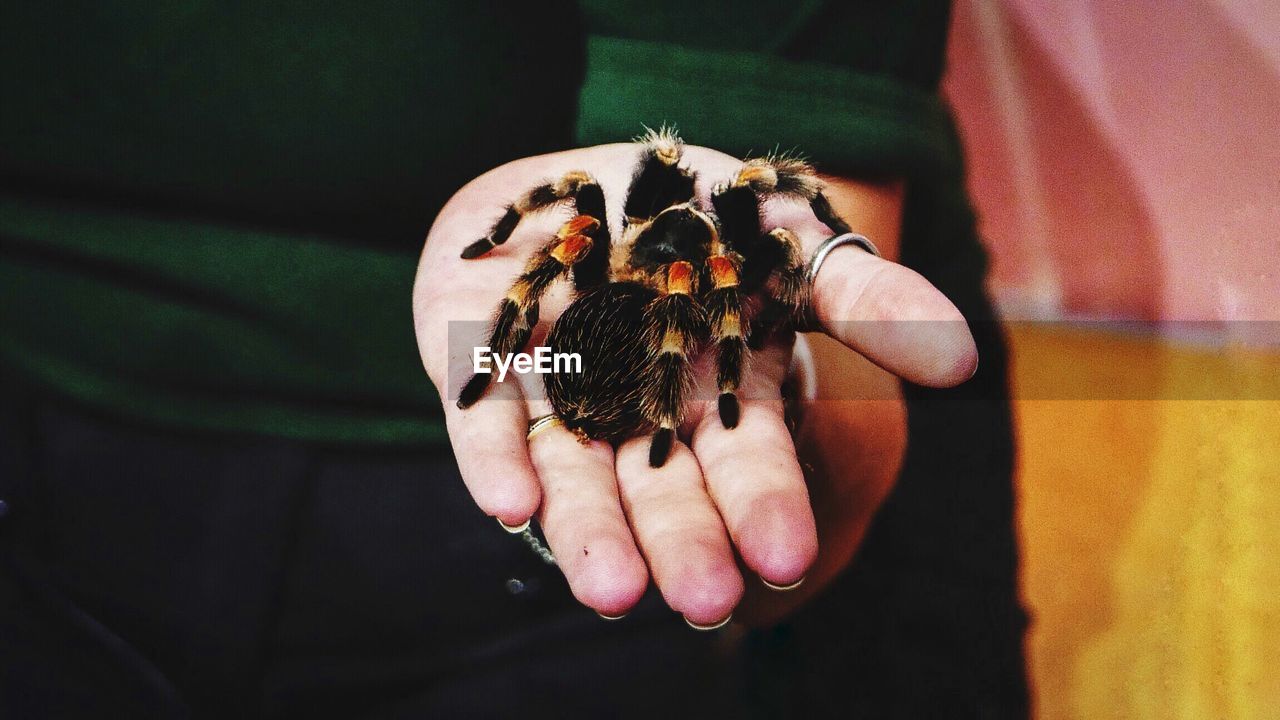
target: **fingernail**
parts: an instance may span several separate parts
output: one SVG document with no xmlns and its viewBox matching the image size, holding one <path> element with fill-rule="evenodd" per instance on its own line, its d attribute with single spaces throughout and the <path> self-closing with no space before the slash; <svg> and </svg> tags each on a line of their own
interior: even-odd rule
<svg viewBox="0 0 1280 720">
<path fill-rule="evenodd" d="M 713 631 L 721 628 L 728 624 L 732 618 L 732 613 L 722 620 L 709 625 L 700 625 L 692 621 L 687 617 L 684 618 L 686 623 L 693 629 L 699 631 Z"/>
<path fill-rule="evenodd" d="M 775 584 L 761 577 L 761 581 L 764 585 L 772 590 L 785 592 L 793 590 L 799 587 L 803 584 L 805 577 L 802 577 L 790 584 L 783 585 Z"/>
<path fill-rule="evenodd" d="M 610 616 L 596 610 L 597 615 L 604 620 L 609 621 L 615 621 L 620 620 L 626 617 L 628 613 L 625 612 L 615 616 Z"/>
<path fill-rule="evenodd" d="M 531 519 L 528 519 L 518 526 L 512 526 L 505 523 L 500 519 L 495 518 L 500 526 L 507 532 L 511 534 L 520 534 L 529 528 Z"/>
</svg>

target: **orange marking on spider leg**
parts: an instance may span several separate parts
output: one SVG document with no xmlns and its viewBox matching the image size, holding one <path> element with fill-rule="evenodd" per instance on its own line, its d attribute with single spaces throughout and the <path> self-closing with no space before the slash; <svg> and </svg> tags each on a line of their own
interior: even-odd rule
<svg viewBox="0 0 1280 720">
<path fill-rule="evenodd" d="M 600 221 L 593 217 L 588 215 L 578 215 L 573 218 L 563 225 L 557 233 L 557 236 L 563 239 L 573 235 L 577 235 L 593 231 L 600 226 Z"/>
<path fill-rule="evenodd" d="M 667 290 L 668 294 L 690 294 L 693 280 L 693 268 L 690 262 L 684 261 L 675 261 L 668 267 Z"/>
<path fill-rule="evenodd" d="M 528 281 L 519 278 L 508 291 L 506 298 L 518 306 L 523 308 L 529 296 L 530 287 Z"/>
<path fill-rule="evenodd" d="M 577 234 L 568 236 L 551 250 L 550 255 L 563 265 L 568 266 L 576 262 L 591 249 L 593 242 L 588 236 Z"/>
<path fill-rule="evenodd" d="M 572 171 L 565 174 L 554 186 L 554 191 L 558 197 L 566 197 L 571 194 L 576 192 L 583 185 L 592 181 L 590 175 L 583 171 Z"/>
<path fill-rule="evenodd" d="M 739 337 L 742 335 L 740 318 L 737 313 L 730 313 L 725 315 L 720 320 L 716 332 L 716 336 L 720 338 Z"/>
<path fill-rule="evenodd" d="M 737 272 L 731 260 L 724 256 L 713 256 L 708 259 L 711 277 L 715 288 L 733 287 L 738 285 L 739 281 Z"/>
<path fill-rule="evenodd" d="M 660 353 L 665 353 L 681 355 L 685 354 L 686 339 L 684 333 L 676 329 L 669 329 L 664 333 Z"/>
<path fill-rule="evenodd" d="M 771 187 L 777 184 L 777 172 L 773 167 L 763 164 L 748 164 L 740 170 L 733 184 L 736 186 L 742 186 L 762 181 L 767 185 Z"/>
</svg>

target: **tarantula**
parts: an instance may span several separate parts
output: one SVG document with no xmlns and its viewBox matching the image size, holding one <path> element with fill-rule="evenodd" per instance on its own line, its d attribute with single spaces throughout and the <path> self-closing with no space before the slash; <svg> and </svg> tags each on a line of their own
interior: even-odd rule
<svg viewBox="0 0 1280 720">
<path fill-rule="evenodd" d="M 639 159 L 626 196 L 621 238 L 611 239 L 603 191 L 587 172 L 575 171 L 532 189 L 509 205 L 488 234 L 462 250 L 463 259 L 479 258 L 507 240 L 524 215 L 571 201 L 576 212 L 529 262 L 496 311 L 489 342 L 493 354 L 517 353 L 529 340 L 538 319 L 538 302 L 555 279 L 571 274 L 577 296 L 553 326 L 546 341 L 554 352 L 577 352 L 582 358 L 582 372 L 545 374 L 546 393 L 558 419 L 583 440 L 602 439 L 614 442 L 653 431 L 648 460 L 653 468 L 664 465 L 683 417 L 683 402 L 691 383 L 690 360 L 707 345 L 715 351 L 719 418 L 725 428 L 735 428 L 739 419 L 738 389 L 749 348 L 760 349 L 768 335 L 779 329 L 804 323 L 810 298 L 805 266 L 797 236 L 787 228 L 762 229 L 761 202 L 771 195 L 806 200 L 817 218 L 836 233 L 849 232 L 849 226 L 834 212 L 812 167 L 800 159 L 782 156 L 749 159 L 731 180 L 713 187 L 710 209 L 701 207 L 695 196 L 696 174 L 681 165 L 683 141 L 667 128 L 638 137 Z M 464 409 L 475 403 L 489 386 L 490 374 L 477 373 L 463 386 L 457 404 Z"/>
</svg>

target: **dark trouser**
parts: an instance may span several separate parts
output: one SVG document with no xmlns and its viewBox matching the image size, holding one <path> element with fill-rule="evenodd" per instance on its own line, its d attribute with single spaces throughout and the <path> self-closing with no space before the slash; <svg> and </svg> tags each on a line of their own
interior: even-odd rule
<svg viewBox="0 0 1280 720">
<path fill-rule="evenodd" d="M 720 717 L 747 714 L 852 717 L 1014 717 L 1026 712 L 1020 644 L 1022 621 L 1010 572 L 987 579 L 960 564 L 925 563 L 906 537 L 931 548 L 939 529 L 915 528 L 910 468 L 853 569 L 814 604 L 782 628 L 746 636 L 693 633 L 652 594 L 625 620 L 607 623 L 575 603 L 559 574 L 472 506 L 448 454 L 367 452 L 258 438 L 214 438 L 145 429 L 6 391 L 0 440 L 0 493 L 10 510 L 0 522 L 0 718 L 198 717 Z M 1012 537 L 1007 525 L 983 531 L 994 537 Z M 955 546 L 946 550 L 964 558 L 971 550 Z"/>
<path fill-rule="evenodd" d="M 11 509 L 3 522 L 0 576 L 0 717 L 18 719 L 53 717 L 362 717 L 639 716 L 698 699 L 726 709 L 727 662 L 722 639 L 692 632 L 653 595 L 624 621 L 607 623 L 574 601 L 559 573 L 474 508 L 447 453 L 364 453 L 270 440 L 185 437 L 123 426 L 45 403 L 8 406 L 2 438 L 3 496 Z"/>
</svg>

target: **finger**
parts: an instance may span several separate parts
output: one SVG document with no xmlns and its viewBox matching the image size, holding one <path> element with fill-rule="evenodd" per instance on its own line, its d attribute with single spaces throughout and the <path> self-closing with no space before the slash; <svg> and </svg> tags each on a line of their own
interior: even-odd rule
<svg viewBox="0 0 1280 720">
<path fill-rule="evenodd" d="M 576 598 L 602 615 L 616 617 L 625 614 L 640 600 L 648 585 L 648 571 L 633 539 L 620 502 L 614 471 L 614 452 L 607 443 L 596 441 L 584 445 L 559 423 L 553 423 L 530 438 L 531 457 L 542 483 L 544 499 L 539 519 L 551 549 Z"/>
<path fill-rule="evenodd" d="M 528 416 L 525 402 L 518 383 L 493 381 L 480 401 L 464 411 L 456 407 L 457 393 L 472 371 L 471 353 L 475 347 L 486 345 L 488 320 L 484 314 L 492 299 L 477 293 L 462 293 L 450 303 L 415 296 L 415 320 L 423 363 L 441 398 L 449 437 L 462 478 L 473 499 L 482 511 L 511 527 L 520 527 L 534 515 L 541 501 L 541 489 L 530 459 L 525 438 Z"/>
<path fill-rule="evenodd" d="M 461 476 L 474 501 L 481 510 L 511 528 L 520 528 L 533 516 L 541 502 L 541 488 L 530 457 L 525 437 L 528 424 L 524 401 L 516 384 L 507 382 L 492 385 L 483 400 L 465 411 L 459 410 L 450 398 L 444 402 L 447 429 Z"/>
<path fill-rule="evenodd" d="M 817 317 L 828 334 L 865 356 L 883 368 L 913 383 L 934 387 L 951 387 L 969 379 L 976 370 L 978 358 L 975 344 L 963 315 L 942 293 L 916 272 L 851 246 L 836 248 L 826 259 L 813 284 L 813 306 Z"/>
<path fill-rule="evenodd" d="M 741 598 L 744 588 L 723 523 L 706 493 L 700 469 L 691 451 L 682 443 L 676 441 L 666 464 L 660 468 L 650 468 L 648 460 L 648 437 L 641 437 L 625 442 L 618 450 L 616 466 L 623 505 L 635 537 L 647 561 L 650 572 L 668 605 L 694 625 L 711 626 L 727 619 Z"/>
<path fill-rule="evenodd" d="M 705 476 L 710 495 L 744 563 L 769 583 L 776 586 L 790 586 L 802 580 L 817 556 L 818 548 L 817 532 L 806 484 L 784 416 L 776 380 L 772 388 L 772 397 L 762 397 L 757 388 L 744 388 L 739 425 L 733 429 L 725 429 L 712 412 L 706 414 L 694 432 L 692 447 Z M 761 375 L 752 375 L 756 385 L 771 383 Z"/>
</svg>

